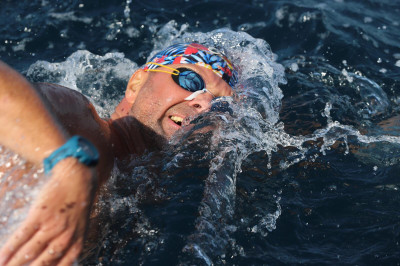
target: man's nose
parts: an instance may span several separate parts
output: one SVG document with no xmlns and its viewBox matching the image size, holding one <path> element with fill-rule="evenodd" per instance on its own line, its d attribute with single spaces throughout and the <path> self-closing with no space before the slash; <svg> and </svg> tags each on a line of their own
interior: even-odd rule
<svg viewBox="0 0 400 266">
<path fill-rule="evenodd" d="M 210 94 L 206 93 L 201 93 L 203 94 L 198 95 L 193 99 L 189 101 L 188 102 L 189 106 L 194 107 L 197 112 L 200 113 L 209 110 L 211 107 L 211 103 L 212 97 Z"/>
</svg>

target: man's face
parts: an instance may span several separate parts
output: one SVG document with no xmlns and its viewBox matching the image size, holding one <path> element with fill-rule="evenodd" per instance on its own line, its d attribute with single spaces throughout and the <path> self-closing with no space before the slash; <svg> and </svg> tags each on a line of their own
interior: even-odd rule
<svg viewBox="0 0 400 266">
<path fill-rule="evenodd" d="M 129 114 L 133 116 L 143 124 L 154 130 L 158 134 L 168 139 L 183 125 L 200 113 L 206 111 L 210 108 L 210 103 L 213 97 L 210 93 L 204 93 L 200 94 L 194 99 L 190 101 L 183 100 L 193 93 L 184 89 L 173 81 L 171 74 L 160 72 L 148 72 L 149 76 L 139 92 L 131 109 Z M 200 66 L 189 64 L 168 65 L 174 69 L 181 67 L 188 68 L 199 74 L 205 82 L 205 86 L 211 93 L 217 97 L 232 95 L 231 87 L 223 80 L 210 70 Z M 169 70 L 161 67 L 162 70 Z"/>
</svg>

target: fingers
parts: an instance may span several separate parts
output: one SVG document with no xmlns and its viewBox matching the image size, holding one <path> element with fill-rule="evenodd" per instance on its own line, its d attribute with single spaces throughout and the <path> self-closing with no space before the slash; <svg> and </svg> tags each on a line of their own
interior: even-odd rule
<svg viewBox="0 0 400 266">
<path fill-rule="evenodd" d="M 72 229 L 62 230 L 58 227 L 50 230 L 39 230 L 29 239 L 17 249 L 15 249 L 7 255 L 7 260 L 0 262 L 0 265 L 6 264 L 9 266 L 18 265 L 26 265 L 30 263 L 33 265 L 53 265 L 61 263 L 62 260 L 65 265 L 71 265 L 79 255 L 82 249 L 83 238 L 83 234 L 75 235 L 76 231 Z"/>
<path fill-rule="evenodd" d="M 35 260 L 43 251 L 48 245 L 48 243 L 57 237 L 58 241 L 60 241 L 60 245 L 59 250 L 65 250 L 68 246 L 72 237 L 72 232 L 69 231 L 63 232 L 63 230 L 59 228 L 48 230 L 42 229 L 38 230 L 34 236 L 13 255 L 10 259 L 8 263 L 10 265 L 22 265 L 30 262 Z"/>
<path fill-rule="evenodd" d="M 73 263 L 76 262 L 79 255 L 82 249 L 82 241 L 79 241 L 79 242 L 70 247 L 70 248 L 62 259 L 60 260 L 59 265 L 64 266 L 75 264 Z"/>
<path fill-rule="evenodd" d="M 9 239 L 0 251 L 0 265 L 2 265 L 6 263 L 14 254 L 16 252 L 30 239 L 32 238 L 39 228 L 39 225 L 35 225 L 31 224 L 30 220 L 27 220 L 21 227 L 22 229 L 16 231 Z"/>
<path fill-rule="evenodd" d="M 70 246 L 63 246 L 62 241 L 53 241 L 31 265 L 33 266 L 54 265 L 72 265 L 79 255 L 82 249 L 82 239 Z"/>
</svg>

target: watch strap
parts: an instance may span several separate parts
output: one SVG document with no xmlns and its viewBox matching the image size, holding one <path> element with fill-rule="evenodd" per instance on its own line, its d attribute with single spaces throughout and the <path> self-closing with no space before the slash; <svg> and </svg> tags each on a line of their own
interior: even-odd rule
<svg viewBox="0 0 400 266">
<path fill-rule="evenodd" d="M 88 140 L 80 136 L 72 136 L 67 142 L 52 153 L 51 155 L 44 159 L 43 163 L 44 167 L 44 171 L 46 174 L 50 172 L 57 163 L 66 158 L 71 157 L 78 159 L 78 161 L 88 166 L 93 166 L 97 165 L 99 158 L 99 154 L 95 146 Z"/>
</svg>

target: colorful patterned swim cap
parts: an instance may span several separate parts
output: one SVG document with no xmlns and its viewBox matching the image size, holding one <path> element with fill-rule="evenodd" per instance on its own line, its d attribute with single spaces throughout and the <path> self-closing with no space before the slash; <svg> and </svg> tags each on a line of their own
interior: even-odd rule
<svg viewBox="0 0 400 266">
<path fill-rule="evenodd" d="M 182 64 L 193 64 L 201 66 L 211 70 L 220 77 L 232 87 L 238 82 L 238 74 L 233 65 L 227 58 L 225 55 L 213 48 L 208 48 L 202 45 L 195 43 L 182 43 L 173 45 L 159 52 L 147 63 L 142 67 L 144 70 L 151 69 L 155 69 L 163 65 Z"/>
</svg>

